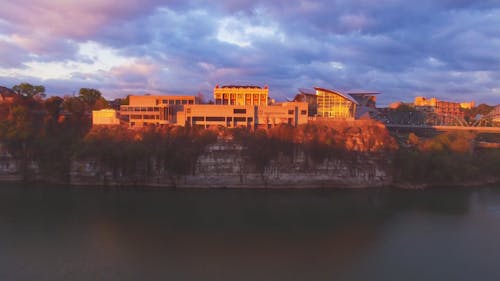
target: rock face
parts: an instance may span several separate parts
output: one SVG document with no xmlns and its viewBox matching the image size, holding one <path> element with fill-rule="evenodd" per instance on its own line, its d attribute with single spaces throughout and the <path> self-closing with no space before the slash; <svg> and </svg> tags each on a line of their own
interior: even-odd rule
<svg viewBox="0 0 500 281">
<path fill-rule="evenodd" d="M 13 158 L 11 154 L 6 151 L 0 146 L 0 181 L 18 181 L 22 180 L 20 165 L 19 161 Z"/>
<path fill-rule="evenodd" d="M 184 188 L 349 188 L 386 186 L 392 183 L 388 160 L 379 157 L 357 154 L 351 159 L 328 159 L 320 163 L 315 163 L 302 151 L 297 151 L 292 155 L 281 155 L 276 159 L 271 161 L 264 170 L 258 170 L 245 155 L 243 146 L 228 142 L 218 142 L 207 147 L 204 153 L 199 157 L 193 170 L 189 175 L 177 175 L 169 173 L 153 160 L 141 163 L 133 170 L 126 172 L 104 166 L 94 160 L 72 161 L 69 178 L 69 184 L 76 185 L 125 186 L 150 186 Z M 8 152 L 0 149 L 0 181 L 46 180 L 34 162 L 29 163 L 23 174 L 21 162 L 12 157 Z"/>
<path fill-rule="evenodd" d="M 207 188 L 291 188 L 378 187 L 391 184 L 392 178 L 389 172 L 390 162 L 382 157 L 368 156 L 355 153 L 352 159 L 328 159 L 320 163 L 313 163 L 310 158 L 301 151 L 297 151 L 292 155 L 281 155 L 276 159 L 270 162 L 263 171 L 258 171 L 245 155 L 243 147 L 234 143 L 221 141 L 208 146 L 203 154 L 199 157 L 191 174 L 182 176 L 170 174 L 163 169 L 161 165 L 153 160 L 140 164 L 133 172 L 127 173 L 106 168 L 91 160 L 83 161 L 74 161 L 71 168 L 70 177 L 71 184 L 80 185 L 121 185 L 128 186 L 139 185 L 173 187 L 180 188 L 186 187 Z"/>
</svg>

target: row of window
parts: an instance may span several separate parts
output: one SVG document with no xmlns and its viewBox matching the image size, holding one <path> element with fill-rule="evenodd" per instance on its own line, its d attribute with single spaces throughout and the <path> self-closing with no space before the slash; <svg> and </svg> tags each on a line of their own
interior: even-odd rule
<svg viewBox="0 0 500 281">
<path fill-rule="evenodd" d="M 234 122 L 252 122 L 254 118 L 250 117 L 246 118 L 247 117 L 212 117 L 195 116 L 191 117 L 188 117 L 187 120 L 189 122 L 199 122 L 232 122 L 234 119 Z"/>
<path fill-rule="evenodd" d="M 194 101 L 192 100 L 168 100 L 164 99 L 163 101 L 162 99 L 162 104 L 176 105 L 185 104 L 194 104 Z"/>
<path fill-rule="evenodd" d="M 131 112 L 157 112 L 161 109 L 158 107 L 121 107 L 121 111 L 126 112 L 130 111 Z"/>
<path fill-rule="evenodd" d="M 160 118 L 160 116 L 158 115 L 140 115 L 132 114 L 131 116 L 130 114 L 130 119 L 154 119 L 159 120 Z"/>
</svg>

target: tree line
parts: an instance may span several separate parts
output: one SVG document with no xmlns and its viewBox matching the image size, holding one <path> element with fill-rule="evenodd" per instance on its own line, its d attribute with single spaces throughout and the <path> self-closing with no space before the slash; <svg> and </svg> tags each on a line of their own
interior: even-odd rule
<svg viewBox="0 0 500 281">
<path fill-rule="evenodd" d="M 110 102 L 106 101 L 98 89 L 83 88 L 75 95 L 60 97 L 56 96 L 46 97 L 44 86 L 22 83 L 8 90 L 0 86 L 0 93 L 4 98 L 0 105 L 0 144 L 20 162 L 26 179 L 31 178 L 29 166 L 34 160 L 45 178 L 63 181 L 68 181 L 70 162 L 76 160 L 94 160 L 118 174 L 141 174 L 146 175 L 161 168 L 169 175 L 186 175 L 194 172 L 198 158 L 208 145 L 220 141 L 237 143 L 243 147 L 243 156 L 261 173 L 274 161 L 284 157 L 292 160 L 302 154 L 312 166 L 329 159 L 340 159 L 352 162 L 360 157 L 371 156 L 391 162 L 395 180 L 401 182 L 425 182 L 450 183 L 498 176 L 500 172 L 500 150 L 483 151 L 474 149 L 474 142 L 477 136 L 472 134 L 445 133 L 432 137 L 423 138 L 411 133 L 402 137 L 390 133 L 382 124 L 375 121 L 345 122 L 315 122 L 295 127 L 284 125 L 266 129 L 230 128 L 222 127 L 207 129 L 196 127 L 146 127 L 142 129 L 131 130 L 120 126 L 91 128 L 91 110 L 111 107 Z M 9 95 L 11 102 L 4 101 Z M 125 100 L 117 100 L 120 105 Z"/>
</svg>

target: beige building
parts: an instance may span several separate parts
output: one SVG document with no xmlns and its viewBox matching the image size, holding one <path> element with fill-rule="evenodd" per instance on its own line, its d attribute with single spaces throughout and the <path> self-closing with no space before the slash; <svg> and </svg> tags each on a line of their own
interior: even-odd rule
<svg viewBox="0 0 500 281">
<path fill-rule="evenodd" d="M 248 86 L 228 85 L 219 87 L 217 84 L 214 90 L 214 98 L 215 104 L 220 105 L 255 105 L 264 106 L 268 105 L 268 98 L 269 90 L 267 86 L 263 88 L 256 86 Z"/>
<path fill-rule="evenodd" d="M 206 127 L 213 126 L 236 127 L 242 126 L 247 127 L 271 127 L 283 124 L 288 124 L 294 126 L 308 123 L 308 104 L 304 102 L 286 102 L 279 104 L 266 106 L 246 105 L 185 105 L 182 111 L 177 112 L 177 121 L 185 119 L 185 124 L 191 126 L 202 126 Z"/>
<path fill-rule="evenodd" d="M 129 98 L 129 105 L 124 105 L 120 106 L 120 118 L 127 122 L 130 127 L 141 127 L 149 125 L 162 125 L 175 124 L 177 123 L 176 116 L 177 108 L 181 107 L 184 105 L 191 105 L 196 103 L 196 96 L 177 96 L 157 95 L 135 96 L 131 95 Z"/>
<path fill-rule="evenodd" d="M 92 111 L 92 125 L 119 125 L 120 121 L 117 114 L 117 111 L 113 109 L 103 109 L 101 110 L 96 110 Z"/>
<path fill-rule="evenodd" d="M 294 126 L 308 123 L 308 104 L 304 102 L 287 102 L 278 104 L 268 105 L 268 87 L 263 88 L 251 86 L 217 86 L 214 90 L 214 95 L 217 104 L 198 104 L 195 96 L 165 96 L 161 95 L 151 96 L 129 96 L 129 105 L 121 105 L 120 110 L 120 118 L 128 123 L 130 127 L 142 127 L 150 125 L 157 125 L 202 126 L 206 127 L 213 126 L 236 127 L 242 126 L 247 127 L 270 127 L 282 124 L 288 124 Z"/>
</svg>

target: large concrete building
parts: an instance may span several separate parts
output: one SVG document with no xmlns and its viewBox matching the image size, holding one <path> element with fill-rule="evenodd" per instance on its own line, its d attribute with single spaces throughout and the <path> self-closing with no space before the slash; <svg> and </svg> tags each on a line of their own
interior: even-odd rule
<svg viewBox="0 0 500 281">
<path fill-rule="evenodd" d="M 185 105 L 191 105 L 196 103 L 197 101 L 195 96 L 161 95 L 147 95 L 143 96 L 131 95 L 129 98 L 129 105 L 124 105 L 120 106 L 120 118 L 128 123 L 132 127 L 141 127 L 151 125 L 173 125 L 177 123 L 176 116 L 177 109 Z"/>
<path fill-rule="evenodd" d="M 197 104 L 184 106 L 182 111 L 177 112 L 177 120 L 185 120 L 186 125 L 194 126 L 195 125 L 207 127 L 212 126 L 237 127 L 241 126 L 248 127 L 271 127 L 283 124 L 295 126 L 308 123 L 308 104 L 304 102 L 286 102 L 283 103 L 265 106 L 251 105 L 203 105 Z"/>
<path fill-rule="evenodd" d="M 261 88 L 254 86 L 217 86 L 214 90 L 214 98 L 217 104 L 199 104 L 194 96 L 170 96 L 166 95 L 144 96 L 129 96 L 129 105 L 121 105 L 120 110 L 120 118 L 128 123 L 130 127 L 142 127 L 150 125 L 157 125 L 202 126 L 206 127 L 213 126 L 236 127 L 240 126 L 249 127 L 270 127 L 282 124 L 288 124 L 294 126 L 307 123 L 308 119 L 308 104 L 304 102 L 288 102 L 268 105 L 268 87 Z"/>
</svg>

